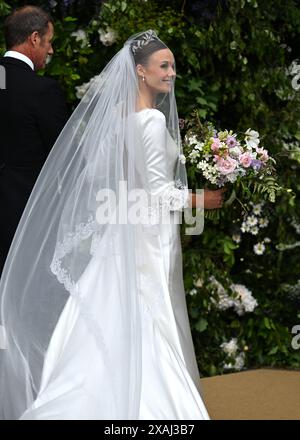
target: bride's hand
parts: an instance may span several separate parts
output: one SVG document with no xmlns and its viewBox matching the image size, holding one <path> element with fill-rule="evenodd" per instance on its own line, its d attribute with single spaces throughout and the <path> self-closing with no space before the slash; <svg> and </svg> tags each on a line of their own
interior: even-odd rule
<svg viewBox="0 0 300 440">
<path fill-rule="evenodd" d="M 214 209 L 221 208 L 223 204 L 224 200 L 224 194 L 226 190 L 226 188 L 220 188 L 222 189 L 214 190 L 209 190 L 205 189 L 204 192 L 204 209 Z"/>
</svg>

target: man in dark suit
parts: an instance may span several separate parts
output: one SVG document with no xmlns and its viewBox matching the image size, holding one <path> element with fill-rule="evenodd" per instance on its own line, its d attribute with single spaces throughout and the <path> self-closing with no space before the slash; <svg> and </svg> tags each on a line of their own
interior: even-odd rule
<svg viewBox="0 0 300 440">
<path fill-rule="evenodd" d="M 0 61 L 1 71 L 5 70 L 6 89 L 0 89 L 0 201 L 1 205 L 0 224 L 0 275 L 2 270 L 9 248 L 22 213 L 40 171 L 48 155 L 67 119 L 67 110 L 63 95 L 57 82 L 49 78 L 38 76 L 35 71 L 45 67 L 47 55 L 53 55 L 52 41 L 54 29 L 51 17 L 43 10 L 34 6 L 26 6 L 15 10 L 5 21 L 5 34 L 7 51 Z"/>
</svg>

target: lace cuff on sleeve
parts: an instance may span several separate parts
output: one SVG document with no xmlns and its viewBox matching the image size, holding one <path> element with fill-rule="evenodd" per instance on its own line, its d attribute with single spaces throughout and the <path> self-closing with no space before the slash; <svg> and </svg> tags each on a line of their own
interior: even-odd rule
<svg viewBox="0 0 300 440">
<path fill-rule="evenodd" d="M 187 207 L 189 203 L 189 192 L 187 188 L 183 186 L 179 180 L 174 183 L 169 184 L 167 188 L 163 192 L 161 199 L 161 202 L 164 209 L 168 209 L 171 211 L 179 211 Z"/>
</svg>

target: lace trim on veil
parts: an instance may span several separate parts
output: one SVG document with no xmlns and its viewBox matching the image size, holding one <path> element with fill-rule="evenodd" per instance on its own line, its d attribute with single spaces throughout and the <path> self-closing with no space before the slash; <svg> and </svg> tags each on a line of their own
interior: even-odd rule
<svg viewBox="0 0 300 440">
<path fill-rule="evenodd" d="M 60 283 L 64 285 L 65 289 L 75 298 L 78 304 L 81 315 L 90 331 L 94 334 L 96 343 L 98 347 L 104 354 L 103 359 L 108 369 L 112 369 L 112 364 L 106 342 L 105 341 L 101 327 L 90 305 L 81 294 L 81 293 L 78 287 L 78 282 L 73 281 L 68 270 L 63 267 L 62 259 L 84 240 L 92 236 L 92 241 L 90 250 L 90 254 L 93 256 L 100 241 L 100 235 L 96 233 L 97 227 L 97 223 L 93 216 L 90 216 L 86 223 L 81 223 L 75 227 L 75 233 L 69 233 L 62 242 L 58 242 L 55 251 L 53 259 L 50 266 L 52 272 Z M 116 398 L 117 397 L 115 387 L 111 387 Z"/>
<path fill-rule="evenodd" d="M 72 294 L 78 294 L 76 287 L 76 283 L 72 279 L 68 270 L 63 267 L 62 261 L 64 257 L 82 241 L 92 236 L 92 238 L 89 255 L 93 256 L 101 241 L 101 235 L 98 233 L 97 228 L 98 223 L 92 215 L 90 215 L 86 223 L 81 223 L 76 225 L 75 232 L 69 233 L 63 240 L 57 243 L 52 262 L 51 261 L 50 268 L 52 272 L 57 278 L 60 283 L 64 285 L 65 289 Z M 149 207 L 147 213 L 150 224 L 155 224 L 159 223 L 161 209 L 168 211 L 179 211 L 187 206 L 189 198 L 189 192 L 186 186 L 178 179 L 167 188 L 162 195 L 157 208 Z"/>
<path fill-rule="evenodd" d="M 89 216 L 87 223 L 81 223 L 75 227 L 75 233 L 69 233 L 62 241 L 57 243 L 52 262 L 51 261 L 50 268 L 52 272 L 57 278 L 60 283 L 64 285 L 65 289 L 73 295 L 78 293 L 76 283 L 71 278 L 70 274 L 68 270 L 62 267 L 62 259 L 74 248 L 82 241 L 88 238 L 95 233 L 97 225 L 96 221 L 93 216 Z M 95 243 L 92 242 L 91 250 L 90 253 L 95 250 Z"/>
</svg>

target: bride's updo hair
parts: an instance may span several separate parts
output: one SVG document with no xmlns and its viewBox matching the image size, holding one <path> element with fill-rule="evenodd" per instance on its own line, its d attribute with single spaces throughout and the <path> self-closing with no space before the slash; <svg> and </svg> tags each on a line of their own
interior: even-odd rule
<svg viewBox="0 0 300 440">
<path fill-rule="evenodd" d="M 130 45 L 133 56 L 134 57 L 135 65 L 141 64 L 142 65 L 146 65 L 149 58 L 154 52 L 164 49 L 167 49 L 167 47 L 157 36 L 155 32 L 150 30 L 141 34 L 138 38 L 134 39 Z"/>
</svg>

